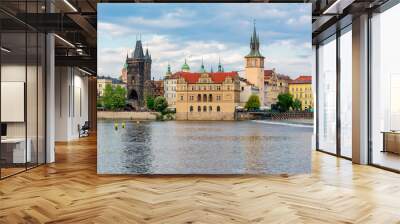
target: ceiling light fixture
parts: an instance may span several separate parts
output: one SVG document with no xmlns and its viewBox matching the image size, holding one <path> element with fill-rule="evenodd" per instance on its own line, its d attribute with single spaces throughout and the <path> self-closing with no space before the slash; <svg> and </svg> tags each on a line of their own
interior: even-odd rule
<svg viewBox="0 0 400 224">
<path fill-rule="evenodd" d="M 10 53 L 12 51 L 4 47 L 1 47 L 1 51 L 3 51 L 7 53 Z"/>
<path fill-rule="evenodd" d="M 82 69 L 78 67 L 78 71 L 79 70 L 84 73 L 90 76 L 93 75 L 87 71 Z"/>
<path fill-rule="evenodd" d="M 75 45 L 68 41 L 62 37 L 56 34 L 53 35 L 65 43 L 73 48 L 75 48 Z"/>
<path fill-rule="evenodd" d="M 342 14 L 344 9 L 353 3 L 356 0 L 337 0 L 327 8 L 322 14 L 326 15 L 330 14 L 334 14 L 339 15 L 337 14 Z"/>
<path fill-rule="evenodd" d="M 78 11 L 68 0 L 64 0 L 64 3 L 68 5 L 74 12 L 78 12 Z"/>
</svg>

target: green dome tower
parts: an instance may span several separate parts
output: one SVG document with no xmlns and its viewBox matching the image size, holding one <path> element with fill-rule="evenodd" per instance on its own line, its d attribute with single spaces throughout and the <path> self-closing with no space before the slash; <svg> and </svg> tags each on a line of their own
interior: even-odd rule
<svg viewBox="0 0 400 224">
<path fill-rule="evenodd" d="M 183 65 L 182 66 L 181 70 L 184 72 L 190 72 L 190 68 L 186 61 L 186 58 L 185 61 Z"/>
</svg>

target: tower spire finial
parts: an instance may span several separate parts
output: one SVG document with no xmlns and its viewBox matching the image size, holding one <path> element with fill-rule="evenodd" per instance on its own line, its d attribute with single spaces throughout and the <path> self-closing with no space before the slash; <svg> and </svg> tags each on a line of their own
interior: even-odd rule
<svg viewBox="0 0 400 224">
<path fill-rule="evenodd" d="M 222 72 L 223 70 L 221 63 L 220 56 L 219 57 L 218 70 L 218 72 Z"/>
</svg>

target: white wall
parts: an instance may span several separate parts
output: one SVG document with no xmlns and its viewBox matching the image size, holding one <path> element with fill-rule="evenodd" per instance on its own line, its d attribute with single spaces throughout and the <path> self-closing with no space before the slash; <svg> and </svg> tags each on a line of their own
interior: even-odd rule
<svg viewBox="0 0 400 224">
<path fill-rule="evenodd" d="M 78 125 L 83 125 L 85 121 L 88 121 L 88 78 L 84 76 L 85 75 L 75 68 L 69 67 L 56 67 L 55 96 L 55 141 L 67 141 L 79 138 Z"/>
</svg>

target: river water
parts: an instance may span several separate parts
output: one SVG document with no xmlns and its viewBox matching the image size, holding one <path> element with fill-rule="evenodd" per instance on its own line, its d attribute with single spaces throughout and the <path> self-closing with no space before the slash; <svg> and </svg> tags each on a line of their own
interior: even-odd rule
<svg viewBox="0 0 400 224">
<path fill-rule="evenodd" d="M 125 128 L 118 121 L 118 130 L 115 129 L 114 121 L 98 120 L 98 164 L 97 169 L 99 174 L 288 174 L 309 173 L 311 169 L 311 142 L 312 128 L 305 125 L 282 125 L 275 123 L 268 123 L 249 121 L 210 121 L 192 122 L 188 121 L 144 122 L 127 122 Z"/>
</svg>

